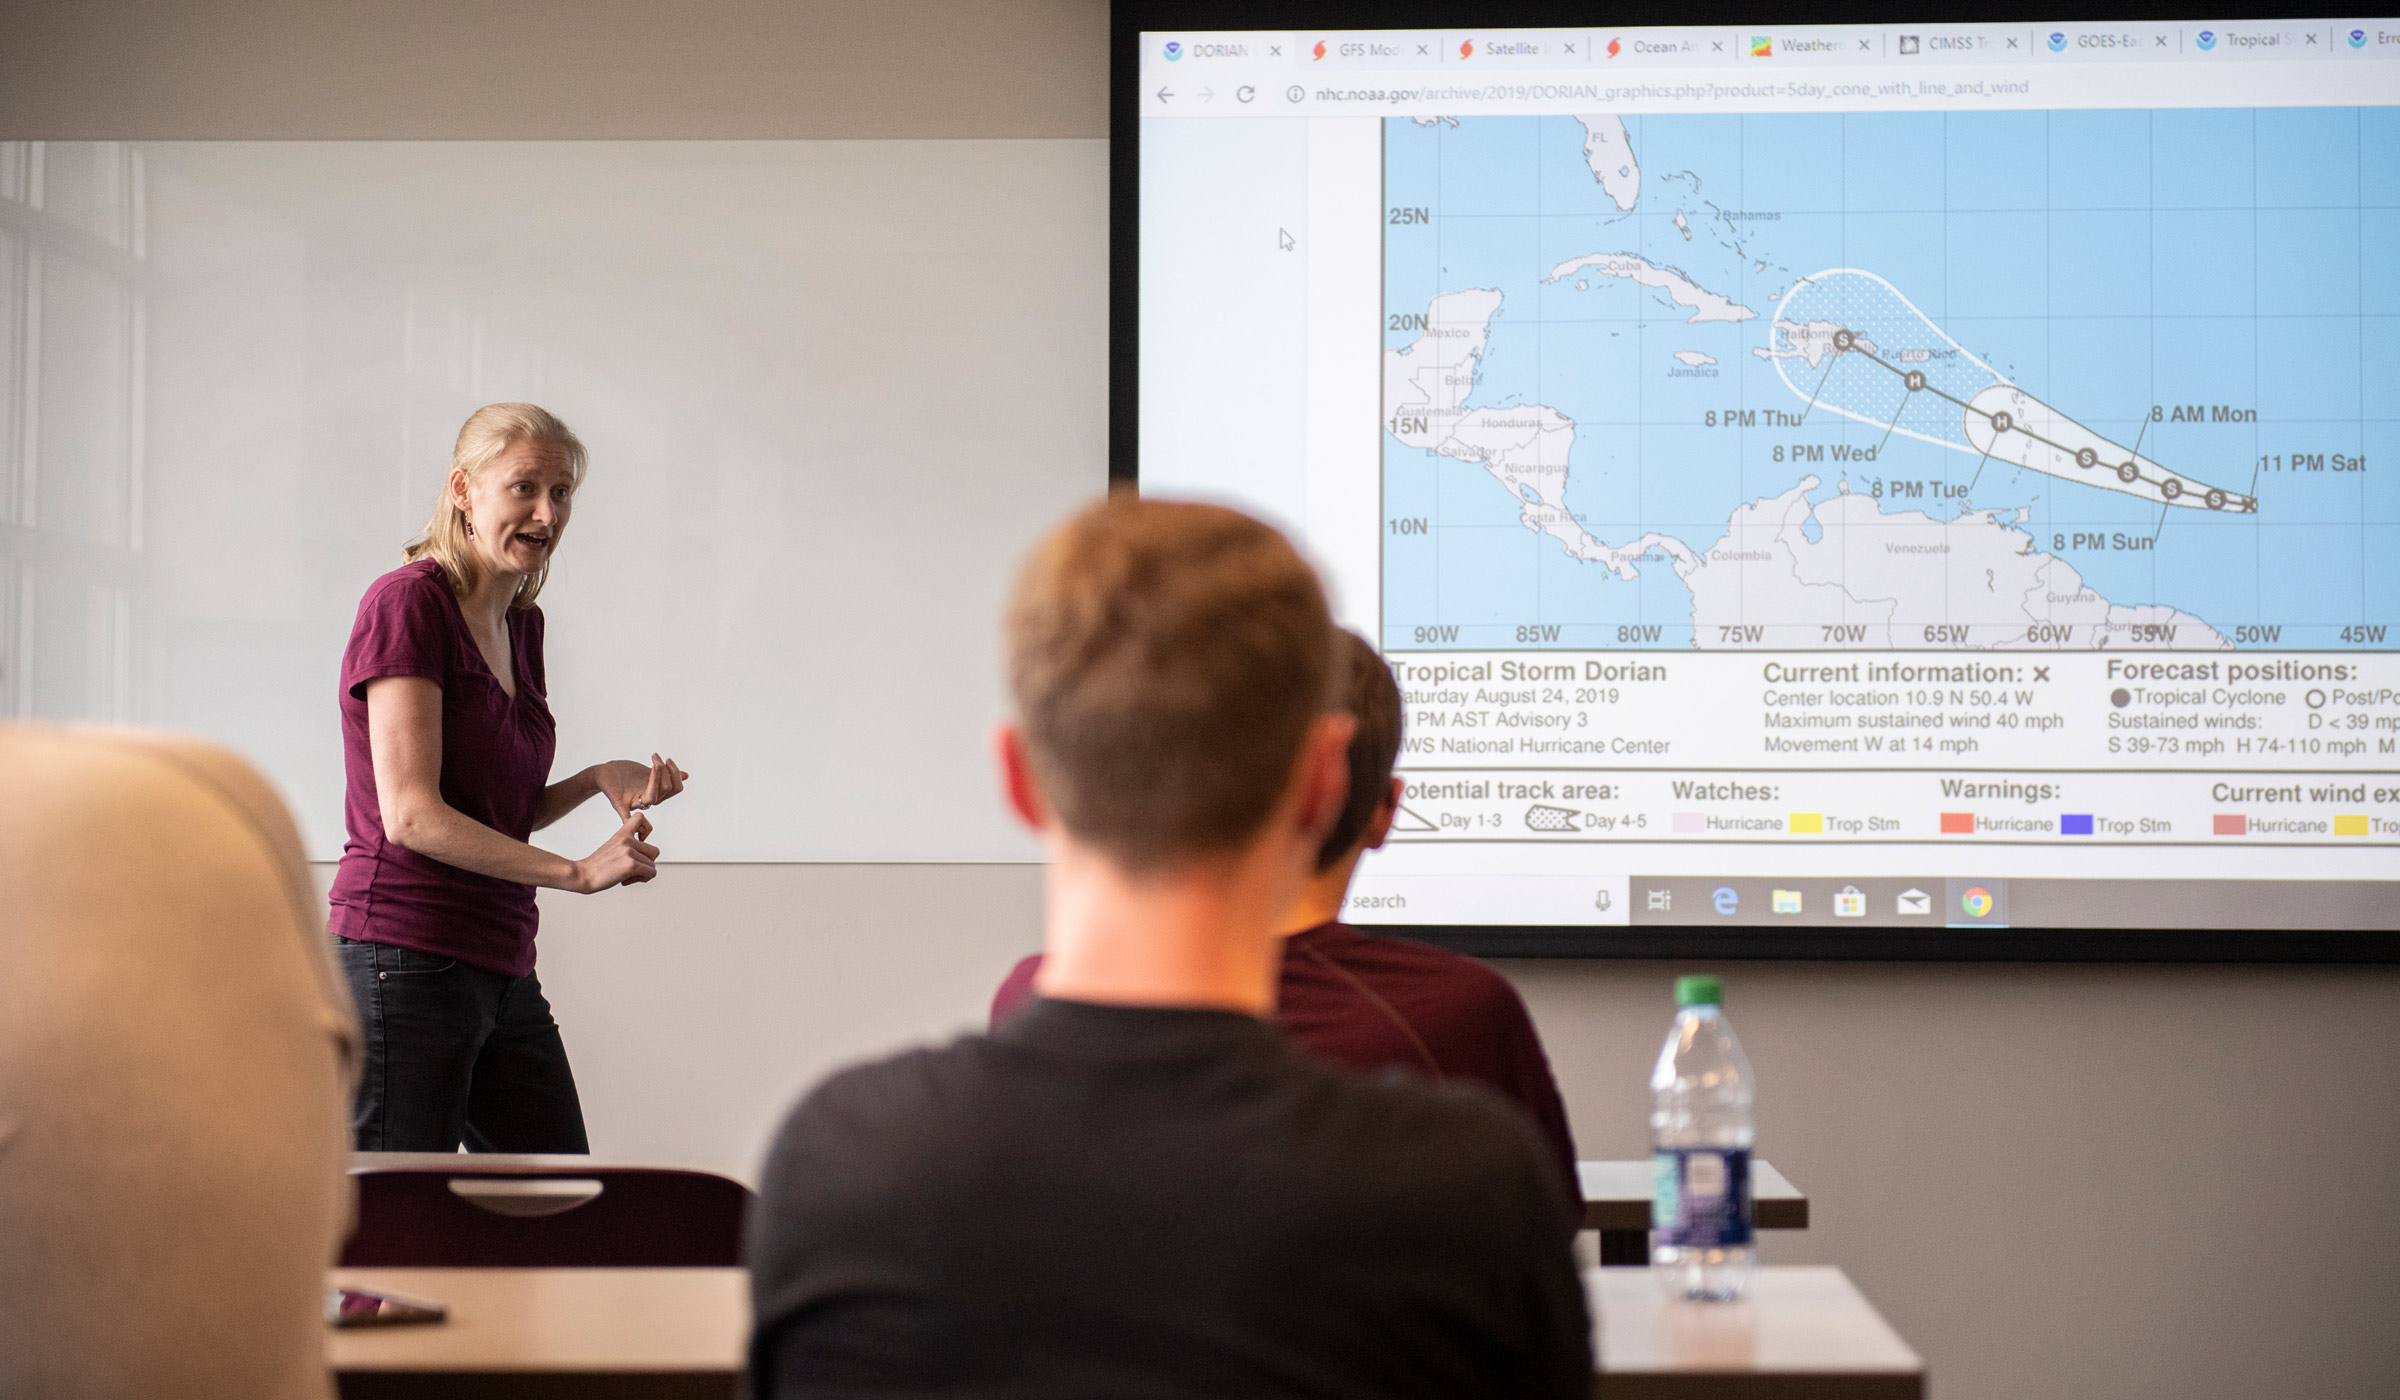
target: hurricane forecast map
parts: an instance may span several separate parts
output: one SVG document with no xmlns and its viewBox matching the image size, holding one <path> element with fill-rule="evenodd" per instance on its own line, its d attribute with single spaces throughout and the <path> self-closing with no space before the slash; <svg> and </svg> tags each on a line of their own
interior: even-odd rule
<svg viewBox="0 0 2400 1400">
<path fill-rule="evenodd" d="M 2367 255 L 2400 228 L 2400 108 L 1398 117 L 1384 120 L 1383 644 L 1390 649 L 2384 650 L 2400 626 L 2400 532 L 2400 270 Z"/>
<path fill-rule="evenodd" d="M 2400 928 L 2400 57 L 2400 20 L 2274 20 L 1329 31 L 1154 36 L 1142 84 L 1141 490 L 1244 502 L 1297 533 L 1326 573 L 1341 619 L 1380 644 L 1404 705 L 1391 838 L 1359 867 L 1343 917 L 1369 925 L 1501 931 L 1513 951 L 1573 928 L 2049 929 L 2081 956 L 2087 929 L 2223 932 L 2221 947 L 2283 951 L 2316 931 Z"/>
</svg>

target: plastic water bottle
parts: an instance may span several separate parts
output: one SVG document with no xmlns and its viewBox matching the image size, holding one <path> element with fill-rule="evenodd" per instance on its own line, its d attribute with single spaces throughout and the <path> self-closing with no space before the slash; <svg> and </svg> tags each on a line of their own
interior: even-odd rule
<svg viewBox="0 0 2400 1400">
<path fill-rule="evenodd" d="M 1716 976 L 1687 976 L 1676 979 L 1677 1016 L 1650 1077 L 1654 1178 L 1652 1262 L 1671 1295 L 1688 1299 L 1735 1300 L 1746 1293 L 1755 1269 L 1750 1158 L 1755 1136 L 1753 1071 L 1722 1011 L 1722 981 Z"/>
</svg>

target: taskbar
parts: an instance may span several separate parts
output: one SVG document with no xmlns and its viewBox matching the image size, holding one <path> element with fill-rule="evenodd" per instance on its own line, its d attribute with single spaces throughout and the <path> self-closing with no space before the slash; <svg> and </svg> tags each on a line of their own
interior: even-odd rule
<svg viewBox="0 0 2400 1400">
<path fill-rule="evenodd" d="M 1361 878 L 1346 901 L 1343 919 L 1366 927 L 1518 928 L 1528 934 L 1633 928 L 1901 931 L 2043 930 L 2372 932 L 2400 930 L 2400 880 L 2221 880 L 2170 878 L 2013 878 L 1971 875 L 1849 876 L 1837 871 L 1819 875 L 1613 875 L 1420 873 Z"/>
<path fill-rule="evenodd" d="M 2400 881 L 1993 878 L 1776 878 L 1636 877 L 1629 879 L 1628 923 L 1814 926 L 2075 929 L 2400 929 Z"/>
</svg>

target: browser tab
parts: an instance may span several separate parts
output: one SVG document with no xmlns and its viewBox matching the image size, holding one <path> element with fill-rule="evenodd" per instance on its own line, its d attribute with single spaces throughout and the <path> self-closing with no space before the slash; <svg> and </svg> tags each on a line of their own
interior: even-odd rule
<svg viewBox="0 0 2400 1400">
<path fill-rule="evenodd" d="M 1141 50 L 1143 68 L 1162 72 L 1181 71 L 1234 64 L 1283 63 L 1291 51 L 1290 36 L 1281 32 L 1203 32 L 1193 33 L 1145 35 Z"/>
<path fill-rule="evenodd" d="M 2182 53 L 2181 32 L 2173 27 L 2125 23 L 2117 24 L 2070 24 L 2041 30 L 2037 47 L 2040 56 L 2059 59 L 2112 62 L 2141 61 L 2176 58 Z"/>
<path fill-rule="evenodd" d="M 1305 33 L 1295 36 L 1294 61 L 1303 68 L 1335 70 L 1380 69 L 1436 66 L 1440 61 L 1439 48 L 1443 37 L 1437 32 L 1403 31 L 1349 31 L 1328 33 Z"/>
<path fill-rule="evenodd" d="M 1747 33 L 1747 53 L 1752 60 L 1774 60 L 1786 65 L 1811 63 L 1826 64 L 1848 64 L 1874 62 L 1885 56 L 1884 36 L 1881 31 L 1844 26 L 1754 30 Z"/>
<path fill-rule="evenodd" d="M 2213 52 L 2229 57 L 2302 58 L 2304 28 L 2289 23 L 2272 21 L 2244 22 L 2235 21 L 2200 30 L 2194 44 L 2202 52 Z"/>
<path fill-rule="evenodd" d="M 1543 67 L 1582 66 L 1590 61 L 1591 45 L 1586 35 L 1576 31 L 1544 30 L 1497 30 L 1489 31 L 1458 31 L 1445 35 L 1441 52 L 1443 64 L 1464 64 L 1477 67 Z"/>
<path fill-rule="evenodd" d="M 2400 26 L 2390 21 L 2337 22 L 2329 39 L 2332 52 L 2348 57 L 2378 57 L 2388 59 L 2400 58 Z"/>
<path fill-rule="evenodd" d="M 1902 65 L 2013 62 L 2032 56 L 2031 34 L 2023 28 L 1969 25 L 1930 25 L 1920 28 L 1896 29 L 1885 32 L 1883 52 Z"/>
<path fill-rule="evenodd" d="M 1594 31 L 1591 40 L 1592 63 L 1603 65 L 1632 66 L 1677 66 L 1717 65 L 1739 61 L 1743 56 L 1735 32 L 1724 30 L 1631 29 L 1615 31 Z"/>
</svg>

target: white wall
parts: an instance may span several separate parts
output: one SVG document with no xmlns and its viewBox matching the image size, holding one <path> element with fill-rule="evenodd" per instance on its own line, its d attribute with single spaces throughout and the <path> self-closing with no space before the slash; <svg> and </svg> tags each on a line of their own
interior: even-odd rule
<svg viewBox="0 0 2400 1400">
<path fill-rule="evenodd" d="M 88 712 L 196 732 L 236 747 L 290 793 L 312 856 L 335 859 L 343 843 L 341 734 L 321 721 L 359 594 L 422 529 L 460 422 L 480 403 L 528 399 L 560 413 L 591 450 L 591 466 L 542 599 L 561 771 L 609 757 L 674 756 L 709 796 L 659 813 L 658 843 L 670 858 L 701 860 L 1030 860 L 1034 847 L 989 801 L 980 770 L 986 732 L 1001 713 L 998 605 L 1019 558 L 1047 524 L 1097 493 L 1105 423 L 1106 143 L 1095 139 L 879 141 L 38 143 L 27 147 L 45 168 L 102 153 L 139 177 L 145 453 L 132 474 L 149 506 L 127 585 L 132 713 Z M 111 377 L 42 348 L 36 384 L 46 423 L 56 394 Z M 37 615 L 28 648 L 37 695 L 63 663 L 56 639 L 85 629 Z M 549 836 L 559 849 L 592 849 L 616 824 L 596 802 Z M 38 460 L 41 483 L 74 482 L 78 463 L 51 452 Z"/>
<path fill-rule="evenodd" d="M 1812 1195 L 1812 1227 L 1803 1233 L 1764 1232 L 1766 1262 L 1840 1265 L 1928 1360 L 1939 1399 L 2392 1396 L 2400 1333 L 2400 1215 L 2390 1203 L 2400 1151 L 2400 1098 L 2390 1086 L 2400 1055 L 2400 977 L 2392 969 L 1890 964 L 1724 964 L 1728 1011 L 1760 1076 L 1760 1151 Z M 1524 961 L 1507 968 L 1535 1011 L 1585 1156 L 1643 1155 L 1646 1072 L 1669 1017 L 1669 979 L 1685 965 Z"/>
<path fill-rule="evenodd" d="M 1769 1238 L 1769 1260 L 1835 1262 L 1850 1271 L 1930 1363 L 1939 1400 L 2114 1397 L 2389 1396 L 2400 1335 L 2400 1214 L 2392 1203 L 2400 1141 L 2400 970 L 1735 964 L 1728 968 L 1730 1011 L 1763 1075 L 1762 1148 L 1815 1196 L 1816 1225 L 1802 1236 Z M 869 116 L 901 135 L 1104 136 L 1103 7 L 1098 4 L 568 5 L 561 0 L 371 8 L 116 0 L 110 22 L 86 6 L 0 20 L 0 138 L 290 136 L 857 136 Z M 1038 937 L 1038 872 L 1027 867 L 676 866 L 653 887 L 587 899 L 546 898 L 542 964 L 581 1074 L 597 1149 L 743 1167 L 790 1093 L 837 1063 L 978 1022 L 991 982 Z M 1588 1154 L 1628 1156 L 1642 1149 L 1641 1082 L 1666 1018 L 1666 965 L 1532 962 L 1509 967 L 1535 1008 Z M 438 60 L 476 29 L 507 35 L 556 31 L 538 79 L 557 101 L 527 116 Z M 1016 65 L 1016 80 L 927 114 L 944 96 L 889 69 L 947 35 L 987 38 Z M 818 26 L 877 41 L 826 55 L 807 42 Z M 825 91 L 861 95 L 835 122 L 817 107 Z M 998 37 L 1043 25 L 1040 43 Z"/>
</svg>

